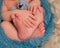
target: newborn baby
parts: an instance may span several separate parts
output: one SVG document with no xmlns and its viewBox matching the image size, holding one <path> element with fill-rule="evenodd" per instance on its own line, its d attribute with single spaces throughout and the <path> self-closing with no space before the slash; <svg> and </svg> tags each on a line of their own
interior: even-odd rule
<svg viewBox="0 0 60 48">
<path fill-rule="evenodd" d="M 6 0 L 6 1 L 4 0 L 4 2 L 3 2 L 3 8 L 2 8 L 2 17 L 4 21 L 1 23 L 2 27 L 4 29 L 5 33 L 10 38 L 14 40 L 23 40 L 29 38 L 30 37 L 40 36 L 43 35 L 44 32 L 45 32 L 44 23 L 43 23 L 43 10 L 42 7 L 40 7 L 40 4 L 38 0 L 33 0 L 33 1 L 31 1 L 31 2 L 29 0 L 27 0 L 27 2 L 30 2 L 29 4 L 28 10 L 10 10 L 11 9 L 11 7 L 16 6 L 16 4 L 18 0 L 15 1 L 15 0 Z M 39 19 L 41 18 L 41 20 L 39 22 L 40 22 L 39 26 L 32 32 L 29 31 L 29 32 L 24 32 L 24 31 L 27 31 L 25 30 L 25 27 L 33 27 L 31 26 L 32 25 L 32 23 L 30 23 L 30 20 L 32 21 L 34 21 L 34 24 L 36 25 L 35 22 L 36 21 L 36 17 Z M 25 19 L 26 21 L 22 22 L 21 16 L 23 18 L 23 21 Z M 29 16 L 28 19 L 30 19 L 28 22 L 27 19 L 26 20 L 27 16 Z M 12 23 L 10 22 L 12 20 L 15 26 L 12 25 Z M 8 5 L 7 2 L 9 2 Z M 37 16 L 40 16 L 40 17 L 37 17 Z M 11 3 L 10 5 L 9 3 Z M 38 12 L 36 13 L 36 11 Z M 24 24 L 26 24 L 25 26 Z M 33 2 L 33 5 L 32 5 Z M 38 8 L 38 9 L 37 9 Z M 39 11 L 38 11 L 39 10 Z M 33 14 L 33 15 L 32 15 Z M 25 16 L 26 16 L 26 17 Z M 25 18 L 24 18 L 25 17 Z M 26 22 L 27 21 L 27 22 Z"/>
</svg>

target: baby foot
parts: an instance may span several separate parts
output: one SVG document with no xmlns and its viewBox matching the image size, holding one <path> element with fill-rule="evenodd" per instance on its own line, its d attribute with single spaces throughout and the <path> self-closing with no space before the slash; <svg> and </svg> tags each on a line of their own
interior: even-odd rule
<svg viewBox="0 0 60 48">
<path fill-rule="evenodd" d="M 12 15 L 13 22 L 18 31 L 20 31 L 21 28 L 25 28 L 23 26 L 22 20 L 20 16 L 21 15 L 15 14 Z"/>
<path fill-rule="evenodd" d="M 31 36 L 32 38 L 37 37 L 42 37 L 43 36 L 45 32 L 45 28 L 43 23 L 42 21 L 36 29 Z"/>
<path fill-rule="evenodd" d="M 17 15 L 12 15 L 13 21 L 14 24 L 17 29 L 18 33 L 18 37 L 22 40 L 28 39 L 31 35 L 32 34 L 32 30 L 26 30 L 26 27 L 24 25 L 22 20 L 19 15 L 15 14 Z"/>
<path fill-rule="evenodd" d="M 43 22 L 41 22 L 38 27 L 40 32 L 41 36 L 45 33 L 45 27 Z"/>
</svg>

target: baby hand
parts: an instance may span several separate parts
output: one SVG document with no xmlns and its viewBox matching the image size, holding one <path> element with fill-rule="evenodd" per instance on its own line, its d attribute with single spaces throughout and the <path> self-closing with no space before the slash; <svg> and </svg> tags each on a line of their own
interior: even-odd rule
<svg viewBox="0 0 60 48">
<path fill-rule="evenodd" d="M 37 8 L 39 8 L 40 4 L 40 0 L 34 0 L 30 2 L 28 9 L 29 10 L 34 14 L 36 13 Z"/>
</svg>

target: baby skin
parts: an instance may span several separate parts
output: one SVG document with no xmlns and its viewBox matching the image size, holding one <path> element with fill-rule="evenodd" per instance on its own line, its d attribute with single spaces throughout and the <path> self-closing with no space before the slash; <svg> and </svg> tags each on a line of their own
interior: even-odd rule
<svg viewBox="0 0 60 48">
<path fill-rule="evenodd" d="M 24 39 L 32 37 L 32 38 L 35 37 L 39 37 L 43 34 L 45 30 L 44 29 L 43 16 L 42 11 L 40 14 L 39 9 L 36 14 L 34 15 L 36 16 L 34 16 L 30 14 L 30 16 L 28 18 L 27 16 L 29 14 L 29 12 L 28 11 L 24 11 L 25 13 L 23 16 L 25 19 L 27 17 L 27 18 L 27 19 L 24 20 L 23 18 L 23 22 L 22 20 L 21 17 L 21 13 L 20 16 L 17 12 L 15 15 L 13 13 L 12 17 L 14 24 L 17 29 L 19 34 L 19 38 L 22 40 L 24 40 Z M 39 28 L 35 30 L 35 27 Z M 30 29 L 29 31 L 25 31 L 29 29 Z M 26 16 L 24 15 L 26 14 Z M 40 7 L 40 9 L 41 9 L 41 8 Z M 41 27 L 38 27 L 39 26 Z M 26 30 L 26 28 L 27 28 L 27 29 Z M 41 33 L 40 34 L 40 32 L 41 32 Z"/>
<path fill-rule="evenodd" d="M 2 22 L 1 24 L 5 32 L 5 33 L 10 38 L 14 40 L 18 40 L 18 41 L 23 40 L 29 38 L 29 37 L 41 36 L 45 32 L 44 23 L 43 23 L 43 9 L 37 6 L 39 11 L 36 10 L 33 11 L 33 6 L 32 9 L 29 8 L 29 10 L 31 10 L 31 12 L 28 11 L 27 10 L 23 10 L 21 11 L 20 10 L 18 11 L 19 10 L 11 11 L 12 12 L 12 14 L 10 12 L 11 16 L 10 17 L 11 17 L 11 19 L 10 18 L 8 18 L 5 20 L 5 18 L 3 20 L 5 20 L 5 21 Z M 40 17 L 38 17 L 38 20 L 41 18 L 42 20 L 40 20 L 40 23 L 39 26 L 36 28 L 36 30 L 32 33 L 31 32 L 28 32 L 26 33 L 26 32 L 24 32 L 25 31 L 25 26 L 29 28 L 29 27 L 32 27 L 33 26 L 32 23 L 35 24 L 36 18 L 37 16 L 40 16 Z M 29 15 L 30 17 L 28 17 L 28 20 L 31 17 L 33 17 L 30 19 L 32 21 L 33 20 L 33 22 L 32 23 L 30 23 L 31 22 L 26 20 L 26 21 L 22 21 L 21 16 L 25 16 L 25 15 L 28 16 Z M 12 19 L 15 26 L 15 27 L 12 25 L 12 23 L 9 22 Z M 36 11 L 40 13 L 35 14 Z M 23 15 L 24 12 L 24 15 Z M 34 14 L 34 15 L 31 15 Z M 32 14 L 31 13 L 32 12 Z M 27 15 L 27 14 L 29 14 Z M 7 21 L 7 20 L 9 20 Z M 29 23 L 27 24 L 27 23 Z M 24 24 L 26 24 L 24 25 Z M 35 8 L 35 7 L 34 7 Z M 36 9 L 37 9 L 37 8 Z M 6 10 L 6 9 L 5 9 Z M 8 17 L 8 16 L 7 16 Z M 42 18 L 41 18 L 42 17 Z M 39 22 L 39 21 L 38 21 Z M 18 37 L 19 36 L 19 37 Z"/>
</svg>

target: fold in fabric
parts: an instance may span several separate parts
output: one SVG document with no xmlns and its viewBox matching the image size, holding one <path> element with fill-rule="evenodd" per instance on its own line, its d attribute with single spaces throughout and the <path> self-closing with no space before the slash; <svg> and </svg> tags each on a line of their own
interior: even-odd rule
<svg viewBox="0 0 60 48">
<path fill-rule="evenodd" d="M 44 19 L 45 29 L 46 31 L 43 37 L 34 38 L 22 41 L 15 41 L 8 38 L 5 34 L 1 26 L 0 27 L 0 48 L 36 48 L 41 46 L 42 44 L 43 43 L 48 40 L 48 39 L 52 34 L 52 32 L 54 28 L 53 15 L 51 12 L 50 6 L 47 0 L 41 0 L 42 7 L 43 7 L 45 11 L 44 15 Z M 3 0 L 0 0 L 0 24 L 2 21 L 1 13 L 2 5 Z"/>
</svg>

